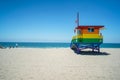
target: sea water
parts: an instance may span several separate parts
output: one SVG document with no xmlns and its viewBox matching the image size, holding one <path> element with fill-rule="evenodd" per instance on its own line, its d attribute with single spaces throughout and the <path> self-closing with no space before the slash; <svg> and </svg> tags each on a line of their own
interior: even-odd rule
<svg viewBox="0 0 120 80">
<path fill-rule="evenodd" d="M 70 43 L 63 43 L 59 42 L 61 43 L 57 42 L 0 42 L 0 46 L 7 47 L 17 47 L 15 46 L 22 48 L 69 48 L 70 47 Z M 99 46 L 102 48 L 120 48 L 120 43 L 104 43 Z"/>
</svg>

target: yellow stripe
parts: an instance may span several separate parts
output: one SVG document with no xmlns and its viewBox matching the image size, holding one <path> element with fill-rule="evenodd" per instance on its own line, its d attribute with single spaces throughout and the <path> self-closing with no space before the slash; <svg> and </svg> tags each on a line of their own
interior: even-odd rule
<svg viewBox="0 0 120 80">
<path fill-rule="evenodd" d="M 102 35 L 96 34 L 84 34 L 83 33 L 82 38 L 102 38 Z"/>
<path fill-rule="evenodd" d="M 95 38 L 102 39 L 103 38 L 102 35 L 96 34 L 81 34 L 83 35 L 79 35 L 73 36 L 72 40 L 73 39 L 82 38 Z"/>
<path fill-rule="evenodd" d="M 82 38 L 82 36 L 80 35 L 76 35 L 75 37 L 74 35 L 72 39 Z"/>
</svg>

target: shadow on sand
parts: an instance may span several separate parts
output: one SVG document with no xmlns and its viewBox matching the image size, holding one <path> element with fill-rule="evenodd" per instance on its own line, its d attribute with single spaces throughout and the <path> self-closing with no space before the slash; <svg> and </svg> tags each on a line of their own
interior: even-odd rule
<svg viewBox="0 0 120 80">
<path fill-rule="evenodd" d="M 110 53 L 104 52 L 97 52 L 93 51 L 95 52 L 91 51 L 82 51 L 78 53 L 74 52 L 78 55 L 110 55 Z"/>
</svg>

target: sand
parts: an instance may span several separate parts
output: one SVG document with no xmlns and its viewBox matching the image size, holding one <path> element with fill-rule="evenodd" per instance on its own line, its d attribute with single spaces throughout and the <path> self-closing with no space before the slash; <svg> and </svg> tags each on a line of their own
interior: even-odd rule
<svg viewBox="0 0 120 80">
<path fill-rule="evenodd" d="M 71 49 L 67 48 L 45 48 L 47 49 L 41 48 L 14 48 L 10 49 L 0 49 L 0 80 L 120 80 L 120 48 L 114 49 L 116 48 L 103 48 L 101 49 L 101 53 L 96 55 L 95 53 L 85 52 L 81 53 L 83 54 L 78 54 L 74 53 Z"/>
</svg>

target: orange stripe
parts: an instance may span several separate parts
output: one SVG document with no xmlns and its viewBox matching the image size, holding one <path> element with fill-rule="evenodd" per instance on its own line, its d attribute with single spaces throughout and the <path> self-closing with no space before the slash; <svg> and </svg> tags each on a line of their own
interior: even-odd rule
<svg viewBox="0 0 120 80">
<path fill-rule="evenodd" d="M 83 33 L 81 34 L 99 34 L 99 29 L 94 29 L 94 32 L 88 32 L 88 29 L 84 29 L 80 31 Z"/>
</svg>

